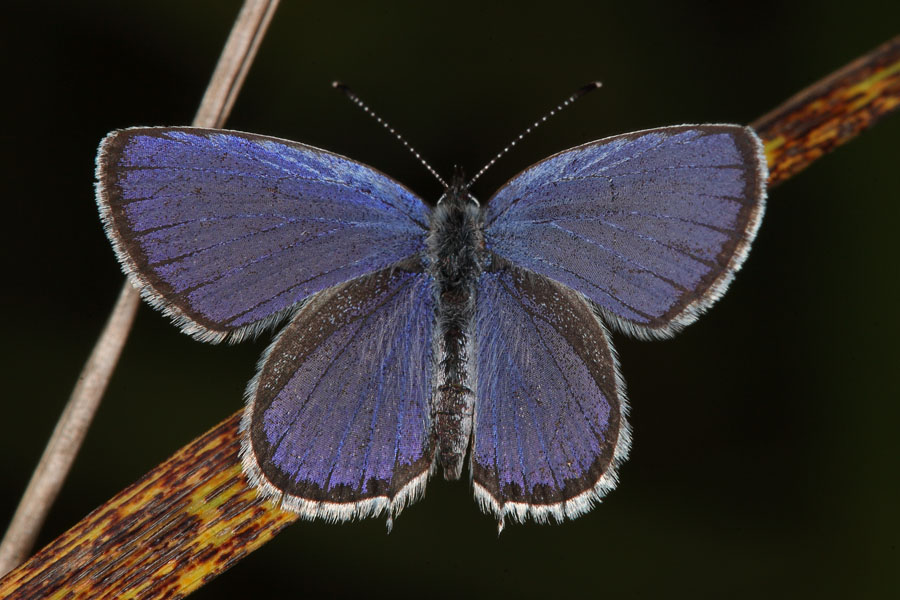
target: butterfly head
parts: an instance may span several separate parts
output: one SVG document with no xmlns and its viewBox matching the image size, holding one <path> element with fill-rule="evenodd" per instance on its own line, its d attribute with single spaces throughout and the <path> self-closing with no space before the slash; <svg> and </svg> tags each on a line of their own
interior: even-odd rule
<svg viewBox="0 0 900 600">
<path fill-rule="evenodd" d="M 469 192 L 469 183 L 466 178 L 463 169 L 459 165 L 455 165 L 452 176 L 441 197 L 439 198 L 438 203 L 450 207 L 480 206 L 479 201 Z"/>
</svg>

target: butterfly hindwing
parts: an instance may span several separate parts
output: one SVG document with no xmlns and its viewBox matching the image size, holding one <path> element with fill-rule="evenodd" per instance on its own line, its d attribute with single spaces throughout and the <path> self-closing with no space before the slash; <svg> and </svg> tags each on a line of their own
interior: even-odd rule
<svg viewBox="0 0 900 600">
<path fill-rule="evenodd" d="M 583 514 L 616 483 L 616 466 L 625 459 L 630 439 L 623 386 L 617 374 L 616 359 L 605 331 L 588 304 L 577 293 L 545 277 L 517 268 L 494 255 L 479 282 L 476 321 L 477 372 L 475 420 L 471 465 L 476 496 L 483 509 L 496 515 L 502 523 L 507 515 L 519 522 L 529 516 L 538 521 L 559 521 Z"/>
<path fill-rule="evenodd" d="M 394 514 L 421 495 L 433 463 L 429 407 L 432 385 L 432 346 L 433 308 L 429 275 L 423 273 L 419 260 L 412 260 L 315 295 L 295 316 L 264 356 L 259 373 L 248 389 L 248 404 L 242 424 L 242 452 L 245 470 L 264 495 L 280 500 L 283 506 L 308 518 L 322 518 L 337 521 L 389 512 Z"/>
<path fill-rule="evenodd" d="M 642 336 L 668 336 L 691 322 L 724 292 L 735 271 L 740 268 L 759 225 L 764 210 L 766 163 L 759 138 L 748 128 L 730 125 L 702 125 L 666 127 L 616 136 L 567 150 L 548 158 L 525 170 L 498 191 L 488 204 L 485 237 L 488 248 L 520 266 L 560 282 L 583 294 L 614 324 L 626 332 Z"/>
<path fill-rule="evenodd" d="M 102 141 L 97 159 L 97 194 L 101 215 L 121 263 L 151 303 L 169 313 L 184 330 L 203 340 L 239 339 L 273 322 L 305 298 L 318 291 L 387 266 L 423 250 L 428 208 L 410 191 L 379 172 L 344 157 L 295 142 L 246 133 L 188 128 L 134 128 L 112 132 Z"/>
</svg>

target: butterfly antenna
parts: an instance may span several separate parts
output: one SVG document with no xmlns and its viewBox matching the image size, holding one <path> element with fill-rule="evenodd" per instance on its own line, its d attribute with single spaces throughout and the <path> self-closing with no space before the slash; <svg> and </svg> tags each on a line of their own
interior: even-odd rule
<svg viewBox="0 0 900 600">
<path fill-rule="evenodd" d="M 352 91 L 347 85 L 337 81 L 333 81 L 332 86 L 346 95 L 349 99 L 366 113 L 373 118 L 386 129 L 408 150 L 412 153 L 415 157 L 440 183 L 445 188 L 449 187 L 446 182 L 436 171 L 398 132 L 379 116 Z"/>
<path fill-rule="evenodd" d="M 554 116 L 583 96 L 601 87 L 601 82 L 596 81 L 585 85 L 577 90 L 561 103 L 527 128 L 516 138 L 502 150 L 479 171 L 474 175 L 467 185 L 470 186 L 477 180 L 502 157 L 520 142 L 525 137 L 536 129 L 550 118 Z"/>
</svg>

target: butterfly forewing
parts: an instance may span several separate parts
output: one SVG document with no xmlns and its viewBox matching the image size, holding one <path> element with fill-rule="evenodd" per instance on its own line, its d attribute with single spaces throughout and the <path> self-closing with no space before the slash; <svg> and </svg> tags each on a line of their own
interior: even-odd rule
<svg viewBox="0 0 900 600">
<path fill-rule="evenodd" d="M 423 250 L 428 209 L 409 190 L 373 169 L 340 156 L 294 142 L 239 132 L 185 128 L 135 128 L 113 132 L 102 143 L 97 157 L 98 201 L 108 234 L 126 271 L 135 279 L 150 302 L 166 311 L 188 332 L 211 342 L 255 332 L 313 293 L 382 268 Z"/>
<path fill-rule="evenodd" d="M 258 375 L 248 389 L 248 405 L 243 422 L 243 458 L 246 472 L 264 494 L 281 500 L 283 506 L 306 517 L 342 520 L 397 511 L 422 493 L 432 462 L 428 404 L 432 388 L 432 344 L 433 310 L 430 279 L 415 260 L 338 286 L 313 297 L 296 315 L 267 352 Z"/>
<path fill-rule="evenodd" d="M 475 426 L 471 463 L 476 496 L 485 510 L 494 513 L 502 522 L 507 515 L 519 521 L 529 517 L 539 521 L 571 519 L 585 512 L 616 483 L 615 469 L 628 452 L 629 432 L 625 419 L 626 403 L 613 352 L 603 328 L 586 302 L 575 292 L 547 278 L 517 268 L 494 256 L 479 282 L 477 312 L 477 374 Z"/>
<path fill-rule="evenodd" d="M 488 248 L 522 267 L 554 279 L 584 294 L 615 324 L 627 332 L 643 336 L 668 335 L 687 324 L 721 295 L 745 257 L 764 211 L 766 164 L 759 139 L 749 128 L 727 125 L 668 127 L 616 136 L 564 151 L 530 167 L 507 184 L 488 202 L 485 238 Z"/>
</svg>

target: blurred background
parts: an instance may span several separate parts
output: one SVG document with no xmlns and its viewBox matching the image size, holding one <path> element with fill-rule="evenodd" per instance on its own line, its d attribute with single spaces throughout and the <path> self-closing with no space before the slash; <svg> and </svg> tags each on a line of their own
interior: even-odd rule
<svg viewBox="0 0 900 600">
<path fill-rule="evenodd" d="M 751 257 L 723 300 L 675 340 L 649 343 L 614 335 L 632 406 L 633 449 L 617 490 L 587 516 L 560 526 L 510 526 L 498 540 L 493 520 L 478 511 L 466 484 L 432 480 L 425 499 L 404 512 L 388 536 L 381 520 L 341 526 L 298 523 L 196 594 L 195 598 L 244 598 L 249 593 L 415 597 L 542 596 L 791 598 L 882 598 L 899 591 L 900 482 L 898 347 L 900 180 L 900 117 L 894 115 L 774 191 Z M 229 120 L 227 127 L 293 139 L 335 151 L 379 168 L 433 202 L 441 188 L 398 144 L 329 85 L 336 78 L 348 83 L 445 175 L 457 163 L 473 173 L 534 120 L 585 82 L 599 78 L 605 86 L 542 128 L 481 179 L 474 192 L 484 200 L 511 175 L 552 152 L 616 133 L 678 123 L 752 121 L 801 89 L 899 33 L 900 4 L 860 0 L 848 2 L 762 2 L 725 8 L 715 2 L 507 2 L 283 2 Z M 0 365 L 3 381 L 0 451 L 0 526 L 7 522 L 124 280 L 98 220 L 92 189 L 95 148 L 106 131 L 126 126 L 190 124 L 240 1 L 5 3 L 0 30 L 3 118 L 0 167 L 5 210 L 0 301 L 8 320 Z M 269 337 L 236 346 L 210 346 L 183 335 L 162 316 L 143 305 L 124 355 L 81 455 L 39 539 L 42 546 L 198 435 L 241 408 L 243 390 Z"/>
</svg>

